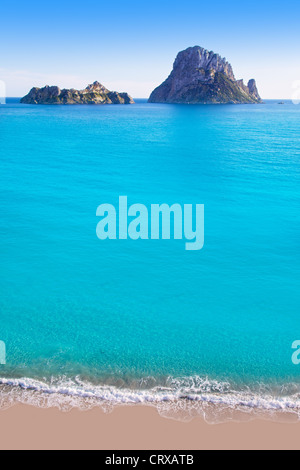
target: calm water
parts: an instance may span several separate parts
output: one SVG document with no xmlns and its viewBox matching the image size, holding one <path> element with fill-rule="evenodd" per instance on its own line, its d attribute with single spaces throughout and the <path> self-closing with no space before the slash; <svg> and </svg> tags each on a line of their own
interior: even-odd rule
<svg viewBox="0 0 300 470">
<path fill-rule="evenodd" d="M 1 141 L 0 232 L 1 259 L 0 278 L 0 338 L 7 346 L 7 366 L 0 366 L 1 381 L 32 388 L 60 387 L 73 393 L 97 393 L 97 398 L 106 398 L 100 391 L 109 390 L 110 397 L 126 401 L 133 390 L 132 399 L 176 393 L 222 397 L 228 393 L 265 392 L 274 396 L 289 396 L 299 406 L 300 368 L 291 363 L 291 343 L 300 337 L 300 240 L 300 107 L 289 103 L 279 107 L 276 101 L 260 105 L 196 106 L 148 104 L 142 101 L 133 106 L 27 106 L 10 99 L 7 105 L 0 107 L 0 137 Z M 105 202 L 117 205 L 119 195 L 127 195 L 129 204 L 174 203 L 205 203 L 205 247 L 202 251 L 185 252 L 183 241 L 100 241 L 96 236 L 96 207 Z"/>
</svg>

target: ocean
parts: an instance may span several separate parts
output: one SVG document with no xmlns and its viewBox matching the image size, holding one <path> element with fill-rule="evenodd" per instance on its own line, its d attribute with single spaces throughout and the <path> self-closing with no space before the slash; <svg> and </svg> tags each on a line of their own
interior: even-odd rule
<svg viewBox="0 0 300 470">
<path fill-rule="evenodd" d="M 31 106 L 19 104 L 18 99 L 8 99 L 7 105 L 0 105 L 0 137 L 1 141 L 0 232 L 1 261 L 0 278 L 0 339 L 6 344 L 6 365 L 0 365 L 0 406 L 4 407 L 20 401 L 41 406 L 56 406 L 62 408 L 99 406 L 109 410 L 120 404 L 144 403 L 156 406 L 161 413 L 188 419 L 199 413 L 215 423 L 237 411 L 249 417 L 257 413 L 300 415 L 300 367 L 292 363 L 292 343 L 300 338 L 300 243 L 300 107 L 290 102 L 267 101 L 259 105 L 162 105 L 139 100 L 135 105 L 87 106 Z M 205 204 L 205 242 L 202 251 L 185 251 L 183 240 L 99 240 L 96 235 L 96 208 L 105 202 L 117 206 L 119 196 L 127 196 L 129 204 Z"/>
</svg>

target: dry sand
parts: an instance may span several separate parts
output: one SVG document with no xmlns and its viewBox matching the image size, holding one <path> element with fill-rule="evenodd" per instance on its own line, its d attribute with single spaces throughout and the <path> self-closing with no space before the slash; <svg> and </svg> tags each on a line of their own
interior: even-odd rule
<svg viewBox="0 0 300 470">
<path fill-rule="evenodd" d="M 0 411 L 0 450 L 55 449 L 150 450 L 185 450 L 208 449 L 300 449 L 300 423 L 281 423 L 259 420 L 243 423 L 232 422 L 221 424 L 209 425 L 199 418 L 187 423 L 160 417 L 154 408 L 142 406 L 124 407 L 116 408 L 112 413 L 106 414 L 98 408 L 88 411 L 73 410 L 65 413 L 56 409 L 43 409 L 25 405 L 17 405 L 9 409 Z"/>
</svg>

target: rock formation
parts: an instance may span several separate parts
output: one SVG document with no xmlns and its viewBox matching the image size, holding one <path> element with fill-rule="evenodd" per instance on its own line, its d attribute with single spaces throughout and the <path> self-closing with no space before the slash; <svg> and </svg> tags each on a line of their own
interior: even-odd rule
<svg viewBox="0 0 300 470">
<path fill-rule="evenodd" d="M 95 82 L 83 90 L 67 89 L 62 90 L 56 86 L 46 86 L 43 88 L 32 88 L 28 95 L 21 99 L 21 103 L 26 104 L 133 104 L 134 102 L 132 98 L 126 93 L 121 93 L 110 91 L 98 82 Z"/>
<path fill-rule="evenodd" d="M 250 80 L 247 86 L 242 80 L 236 80 L 233 71 L 232 67 L 225 59 L 211 51 L 210 52 L 198 46 L 194 46 L 180 52 L 177 56 L 171 73 L 167 79 L 158 87 L 153 91 L 149 99 L 149 103 L 185 103 L 189 104 L 206 103 L 260 103 L 262 102 L 257 89 L 255 80 Z"/>
</svg>

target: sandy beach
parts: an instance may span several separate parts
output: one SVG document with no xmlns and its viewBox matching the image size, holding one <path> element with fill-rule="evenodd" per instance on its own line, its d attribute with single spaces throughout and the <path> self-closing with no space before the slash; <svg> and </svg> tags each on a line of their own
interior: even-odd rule
<svg viewBox="0 0 300 470">
<path fill-rule="evenodd" d="M 211 450 L 231 449 L 236 450 L 276 449 L 293 450 L 300 449 L 300 423 L 281 423 L 259 420 L 243 423 L 230 422 L 222 424 L 210 425 L 199 418 L 187 423 L 161 417 L 154 408 L 145 406 L 123 407 L 116 408 L 112 413 L 103 413 L 99 408 L 84 412 L 75 409 L 69 412 L 64 412 L 54 409 L 43 409 L 25 405 L 17 405 L 6 410 L 0 410 L 0 450 L 62 450 L 66 449 L 103 450 L 192 450 L 200 449 Z"/>
</svg>

